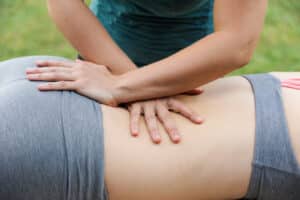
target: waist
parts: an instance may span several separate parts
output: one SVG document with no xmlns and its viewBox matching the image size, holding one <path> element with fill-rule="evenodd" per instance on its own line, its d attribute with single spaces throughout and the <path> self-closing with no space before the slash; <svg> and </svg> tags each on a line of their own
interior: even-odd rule
<svg viewBox="0 0 300 200">
<path fill-rule="evenodd" d="M 182 135 L 182 142 L 176 145 L 172 145 L 163 127 L 160 124 L 159 129 L 163 142 L 158 146 L 151 144 L 144 121 L 140 125 L 139 138 L 131 138 L 127 125 L 130 119 L 128 114 L 123 110 L 103 106 L 103 119 L 105 140 L 106 166 L 106 180 L 111 200 L 117 199 L 121 196 L 125 199 L 162 199 L 166 200 L 195 199 L 232 199 L 246 189 L 251 168 L 251 159 L 253 150 L 254 124 L 253 114 L 254 110 L 251 88 L 247 81 L 239 77 L 233 78 L 220 79 L 205 86 L 205 94 L 194 96 L 180 96 L 176 97 L 195 111 L 199 113 L 208 120 L 202 125 L 192 124 L 176 114 L 171 114 L 176 120 L 176 125 Z M 141 169 L 139 176 L 131 177 L 134 173 Z M 238 126 L 227 126 L 233 122 L 238 122 Z M 232 108 L 242 111 L 240 112 L 232 112 Z M 118 126 L 114 123 L 113 119 L 118 120 Z M 134 185 L 127 183 L 131 181 L 137 183 Z M 130 157 L 136 158 L 127 162 Z M 207 184 L 207 180 L 215 184 Z M 123 166 L 121 171 L 117 166 Z M 224 88 L 227 92 L 221 93 Z M 219 192 L 214 192 L 217 187 Z M 232 152 L 244 152 L 238 154 Z M 152 177 L 164 177 L 158 179 Z M 231 163 L 235 163 L 233 168 Z"/>
</svg>

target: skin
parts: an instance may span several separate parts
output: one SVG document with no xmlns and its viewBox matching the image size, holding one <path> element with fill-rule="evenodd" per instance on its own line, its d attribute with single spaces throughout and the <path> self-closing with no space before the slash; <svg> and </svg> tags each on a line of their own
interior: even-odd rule
<svg viewBox="0 0 300 200">
<path fill-rule="evenodd" d="M 84 1 L 78 0 L 67 0 L 63 1 L 57 0 L 47 0 L 48 8 L 50 16 L 51 16 L 59 29 L 79 53 L 87 60 L 107 67 L 111 72 L 113 74 L 119 75 L 129 71 L 138 69 L 136 65 L 130 59 L 118 46 L 113 40 L 101 23 L 92 13 L 84 3 Z M 147 125 L 151 138 L 154 143 L 160 143 L 161 139 L 158 127 L 158 120 L 163 123 L 171 140 L 175 143 L 181 142 L 180 141 L 181 136 L 172 118 L 166 118 L 152 117 L 155 116 L 162 116 L 161 111 L 156 109 L 163 106 L 163 110 L 178 112 L 185 116 L 195 123 L 202 123 L 203 119 L 201 119 L 199 115 L 180 102 L 169 96 L 168 100 L 164 98 L 152 100 L 137 101 L 126 104 L 127 107 L 131 115 L 130 126 L 131 134 L 135 136 L 139 135 L 139 129 L 138 122 L 143 114 L 147 120 Z M 192 89 L 186 93 L 198 94 L 203 93 L 201 89 Z M 51 80 L 54 81 L 69 81 L 70 77 L 63 80 Z M 60 90 L 62 89 L 61 85 L 57 85 L 56 89 Z M 93 98 L 97 94 L 91 94 L 89 97 Z M 166 100 L 171 102 L 171 104 L 165 104 Z M 45 66 L 45 61 L 40 64 Z M 99 98 L 94 100 L 104 103 L 99 101 Z"/>
<path fill-rule="evenodd" d="M 259 38 L 263 25 L 267 4 L 267 0 L 248 0 L 244 1 L 234 0 L 225 1 L 221 0 L 216 0 L 214 8 L 214 14 L 215 32 L 174 54 L 166 58 L 146 66 L 140 69 L 131 71 L 122 75 L 117 84 L 114 95 L 117 102 L 119 103 L 165 96 L 177 94 L 192 88 L 205 84 L 239 68 L 247 64 L 252 56 Z"/>
<path fill-rule="evenodd" d="M 110 87 L 103 88 L 103 81 L 107 81 L 104 84 L 113 85 L 117 82 L 118 77 L 113 75 L 108 71 L 107 67 L 88 62 L 85 62 L 77 59 L 76 62 L 70 61 L 64 62 L 66 61 L 50 61 L 37 62 L 38 68 L 28 68 L 26 71 L 28 79 L 34 81 L 38 80 L 43 81 L 52 81 L 48 83 L 39 85 L 38 89 L 41 91 L 58 90 L 73 90 L 92 99 L 100 99 L 108 105 L 115 106 L 116 102 L 112 101 L 113 97 L 109 90 Z M 172 142 L 176 143 L 180 142 L 180 134 L 172 118 L 169 114 L 172 111 L 180 114 L 196 124 L 201 124 L 204 120 L 196 115 L 197 114 L 178 100 L 171 97 L 167 97 L 154 100 L 135 103 L 128 107 L 131 115 L 130 125 L 132 136 L 139 136 L 138 125 L 140 118 L 140 114 L 144 113 L 146 122 L 151 138 L 154 143 L 161 143 L 161 137 L 158 128 L 158 124 L 156 119 L 156 115 L 159 120 L 164 126 Z M 188 94 L 201 93 L 201 89 L 196 89 L 193 91 L 187 92 Z M 102 91 L 100 88 L 101 85 Z"/>
<path fill-rule="evenodd" d="M 121 108 L 113 108 L 102 104 L 105 141 L 105 180 L 111 200 L 133 200 L 138 199 L 149 200 L 160 199 L 167 200 L 234 199 L 243 197 L 247 191 L 251 173 L 251 162 L 253 158 L 255 127 L 255 115 L 253 94 L 249 83 L 243 77 L 231 77 L 217 80 L 204 86 L 206 93 L 200 96 L 176 96 L 196 111 L 201 112 L 207 116 L 207 122 L 201 126 L 192 124 L 182 117 L 173 115 L 179 128 L 187 134 L 179 145 L 174 145 L 167 139 L 158 146 L 150 142 L 146 133 L 137 138 L 130 137 L 128 126 L 129 116 L 127 111 Z M 300 161 L 300 127 L 298 121 L 300 110 L 298 103 L 300 99 L 300 91 L 283 87 L 283 100 L 293 148 L 298 161 Z M 282 79 L 300 77 L 300 73 L 272 73 Z M 146 132 L 145 122 L 141 121 L 141 133 Z M 163 133 L 163 127 L 159 126 Z"/>
<path fill-rule="evenodd" d="M 216 0 L 214 8 L 214 18 L 215 32 L 172 55 L 168 57 L 138 69 L 123 51 L 115 43 L 99 21 L 89 10 L 82 0 L 47 0 L 48 4 L 49 12 L 60 30 L 70 42 L 87 60 L 108 68 L 110 72 L 118 77 L 113 83 L 106 78 L 100 85 L 91 85 L 86 89 L 90 91 L 94 88 L 99 88 L 89 97 L 97 96 L 97 101 L 108 105 L 115 105 L 131 102 L 132 110 L 130 107 L 131 117 L 131 130 L 133 135 L 137 135 L 139 116 L 144 113 L 147 120 L 147 124 L 154 142 L 160 142 L 157 123 L 155 116 L 163 116 L 158 107 L 164 106 L 164 112 L 173 109 L 164 103 L 165 99 L 157 99 L 164 97 L 179 94 L 193 89 L 198 86 L 213 80 L 247 64 L 252 56 L 262 28 L 267 4 L 267 0 L 247 0 L 243 1 L 235 0 Z M 163 123 L 173 142 L 179 142 L 176 138 L 180 135 L 171 118 L 163 119 L 172 123 Z M 189 112 L 187 117 L 193 122 L 200 123 L 204 120 L 193 120 L 200 117 L 186 106 L 182 104 L 178 108 L 180 114 Z M 75 86 L 68 82 L 63 82 L 58 84 L 45 86 L 44 90 L 57 90 L 74 89 Z M 76 90 L 80 87 L 86 87 L 77 83 Z M 166 68 L 171 69 L 173 71 L 165 70 Z M 67 81 L 59 79 L 55 81 Z M 106 94 L 108 90 L 111 94 Z"/>
</svg>

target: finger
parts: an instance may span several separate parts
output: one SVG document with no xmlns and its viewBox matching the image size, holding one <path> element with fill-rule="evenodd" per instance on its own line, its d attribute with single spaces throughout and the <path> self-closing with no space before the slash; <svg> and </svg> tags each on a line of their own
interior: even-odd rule
<svg viewBox="0 0 300 200">
<path fill-rule="evenodd" d="M 144 115 L 146 122 L 146 124 L 153 142 L 156 143 L 160 143 L 161 139 L 159 132 L 156 118 L 155 113 L 155 109 L 153 105 L 151 104 L 146 104 L 144 107 Z"/>
<path fill-rule="evenodd" d="M 74 81 L 61 81 L 57 82 L 51 82 L 39 85 L 38 88 L 38 89 L 42 91 L 57 90 L 75 90 L 76 88 Z"/>
<path fill-rule="evenodd" d="M 26 71 L 27 74 L 41 73 L 48 72 L 54 72 L 52 73 L 63 72 L 70 73 L 73 71 L 69 68 L 59 67 L 44 67 L 42 68 L 27 68 Z"/>
<path fill-rule="evenodd" d="M 179 101 L 171 98 L 168 102 L 168 105 L 170 109 L 176 112 L 181 114 L 183 116 L 195 123 L 202 124 L 204 120 L 185 105 Z"/>
<path fill-rule="evenodd" d="M 138 104 L 133 104 L 131 105 L 130 114 L 130 118 L 131 118 L 130 122 L 131 132 L 132 136 L 138 136 L 139 132 L 139 122 L 141 114 L 141 106 Z"/>
<path fill-rule="evenodd" d="M 91 62 L 84 60 L 76 59 L 75 61 L 78 63 L 82 64 L 93 65 L 97 66 L 100 67 L 98 66 L 103 67 L 107 67 L 103 65 L 98 65 L 92 62 Z"/>
<path fill-rule="evenodd" d="M 27 78 L 30 80 L 36 81 L 40 80 L 41 81 L 72 81 L 76 80 L 75 75 L 74 77 L 71 73 L 61 72 L 54 72 L 56 73 L 50 72 L 44 72 L 46 73 L 41 73 L 27 74 Z"/>
<path fill-rule="evenodd" d="M 157 111 L 158 117 L 160 121 L 163 125 L 171 140 L 175 143 L 179 143 L 181 139 L 179 132 L 175 124 L 175 121 L 172 119 L 169 110 L 163 105 L 161 104 L 157 106 Z"/>
<path fill-rule="evenodd" d="M 94 66 L 106 68 L 107 70 L 107 67 L 103 65 L 99 65 L 92 62 L 80 60 L 81 59 L 76 59 L 75 62 L 82 65 Z"/>
<path fill-rule="evenodd" d="M 71 68 L 69 67 L 74 67 L 76 63 L 71 61 L 63 61 L 47 60 L 39 60 L 35 62 L 38 67 L 53 67 L 51 66 L 56 67 L 54 66 L 66 67 Z"/>
<path fill-rule="evenodd" d="M 204 91 L 204 90 L 200 88 L 196 88 L 196 89 L 191 90 L 184 93 L 184 94 L 191 95 L 198 95 L 203 93 Z"/>
</svg>

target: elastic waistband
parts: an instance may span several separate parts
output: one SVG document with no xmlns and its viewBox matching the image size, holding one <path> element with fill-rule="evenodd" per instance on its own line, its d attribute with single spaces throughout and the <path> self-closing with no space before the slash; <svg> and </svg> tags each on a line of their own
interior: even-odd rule
<svg viewBox="0 0 300 200">
<path fill-rule="evenodd" d="M 262 172 L 259 167 L 268 167 L 293 174 L 299 173 L 299 166 L 290 141 L 289 130 L 287 124 L 283 103 L 282 101 L 281 84 L 280 80 L 270 74 L 261 74 L 247 75 L 243 76 L 250 82 L 254 94 L 255 102 L 256 131 L 255 140 L 255 146 L 253 163 L 256 167 L 253 172 L 250 182 L 247 198 L 255 198 L 259 189 L 259 181 Z"/>
</svg>

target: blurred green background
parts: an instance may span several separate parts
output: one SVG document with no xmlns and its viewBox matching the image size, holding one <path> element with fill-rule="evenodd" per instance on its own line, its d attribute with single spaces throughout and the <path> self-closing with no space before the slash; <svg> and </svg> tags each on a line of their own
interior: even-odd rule
<svg viewBox="0 0 300 200">
<path fill-rule="evenodd" d="M 47 14 L 46 1 L 36 0 L 0 0 L 0 61 L 15 57 L 29 55 L 57 55 L 71 58 L 75 58 L 76 52 L 67 42 L 55 27 L 53 23 Z M 260 42 L 256 51 L 253 59 L 249 65 L 233 73 L 235 74 L 274 71 L 300 71 L 300 0 L 269 0 L 269 6 L 265 25 Z"/>
</svg>

